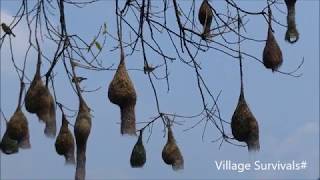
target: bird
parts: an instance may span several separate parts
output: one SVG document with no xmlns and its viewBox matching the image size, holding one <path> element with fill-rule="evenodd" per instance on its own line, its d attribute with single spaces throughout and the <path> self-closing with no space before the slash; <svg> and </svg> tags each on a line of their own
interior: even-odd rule
<svg viewBox="0 0 320 180">
<path fill-rule="evenodd" d="M 200 7 L 198 15 L 198 18 L 203 27 L 202 39 L 207 39 L 210 35 L 210 29 L 213 17 L 213 13 L 208 1 L 209 0 L 203 0 L 203 1 Z"/>
<path fill-rule="evenodd" d="M 8 27 L 5 23 L 1 23 L 1 26 L 4 32 L 9 35 L 13 35 L 15 38 L 15 35 L 12 31 L 9 26 Z"/>
<path fill-rule="evenodd" d="M 73 83 L 78 82 L 80 83 L 82 81 L 87 79 L 88 78 L 80 77 L 73 77 L 72 80 Z"/>
<path fill-rule="evenodd" d="M 157 68 L 158 67 L 152 67 L 151 65 L 145 64 L 143 70 L 145 75 L 146 74 L 152 72 L 153 70 Z"/>
</svg>

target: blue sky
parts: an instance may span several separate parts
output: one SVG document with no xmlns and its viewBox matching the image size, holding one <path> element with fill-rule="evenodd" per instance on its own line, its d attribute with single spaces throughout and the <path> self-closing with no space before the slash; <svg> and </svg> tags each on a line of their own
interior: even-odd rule
<svg viewBox="0 0 320 180">
<path fill-rule="evenodd" d="M 219 143 L 211 143 L 219 135 L 213 127 L 208 128 L 203 143 L 201 139 L 203 124 L 189 132 L 182 131 L 194 124 L 198 119 L 187 119 L 183 126 L 175 126 L 174 131 L 177 142 L 185 159 L 185 170 L 175 172 L 161 160 L 161 152 L 166 140 L 163 136 L 163 128 L 160 122 L 155 124 L 150 141 L 146 143 L 147 134 L 144 141 L 147 154 L 147 161 L 143 169 L 131 169 L 129 162 L 131 151 L 137 139 L 130 137 L 124 137 L 120 136 L 119 118 L 119 108 L 108 101 L 107 96 L 107 89 L 115 71 L 91 72 L 78 71 L 90 79 L 82 84 L 91 89 L 102 87 L 98 92 L 84 94 L 88 104 L 93 110 L 92 130 L 89 138 L 87 152 L 87 179 L 197 179 L 201 178 L 212 179 L 258 178 L 277 179 L 315 179 L 319 177 L 319 0 L 297 1 L 297 24 L 301 39 L 294 46 L 284 41 L 285 29 L 275 25 L 275 35 L 282 50 L 284 62 L 280 70 L 289 71 L 295 68 L 304 56 L 305 62 L 301 70 L 303 76 L 299 78 L 293 78 L 266 70 L 261 63 L 248 59 L 244 59 L 244 73 L 245 95 L 251 110 L 259 122 L 261 151 L 257 154 L 249 155 L 246 148 L 239 148 L 226 143 L 219 150 Z M 32 148 L 28 150 L 22 150 L 17 154 L 9 156 L 1 153 L 1 179 L 73 179 L 75 169 L 71 166 L 65 166 L 63 157 L 57 155 L 54 148 L 54 140 L 46 138 L 43 134 L 43 125 L 38 122 L 37 117 L 24 111 L 28 118 Z M 208 86 L 216 95 L 222 90 L 219 100 L 222 117 L 226 120 L 230 120 L 239 96 L 239 72 L 238 61 L 216 51 L 211 50 L 199 55 L 203 68 L 202 72 L 208 82 Z M 194 114 L 200 111 L 201 103 L 195 81 L 194 72 L 178 61 L 170 65 L 171 83 L 171 91 L 167 94 L 165 82 L 156 82 L 159 92 L 161 107 L 164 111 L 175 113 Z M 66 7 L 66 13 L 69 32 L 78 34 L 90 41 L 95 34 L 97 28 L 106 22 L 111 33 L 115 33 L 114 1 L 102 1 L 85 8 L 77 9 Z M 17 76 L 10 61 L 8 40 L 1 50 L 1 107 L 7 118 L 11 116 L 16 107 L 19 87 Z M 237 162 L 248 162 L 256 160 L 274 163 L 278 161 L 286 162 L 307 160 L 308 164 L 307 169 L 300 171 L 251 171 L 242 173 L 227 171 L 218 171 L 213 162 L 222 160 L 231 160 Z M 143 73 L 136 71 L 130 71 L 130 75 L 134 83 L 138 96 L 136 108 L 137 121 L 145 121 L 156 114 L 153 93 L 147 78 Z M 76 109 L 78 105 L 78 100 L 71 92 L 71 87 L 66 82 L 64 73 L 57 71 L 57 95 L 65 104 Z M 17 61 L 21 64 L 26 48 L 27 34 L 26 25 L 22 23 L 15 30 L 16 37 L 13 41 Z M 248 34 L 261 39 L 266 38 L 266 25 L 261 18 L 252 17 L 247 27 Z M 17 9 L 19 1 L 1 1 L 1 22 L 9 22 Z M 109 52 L 116 43 L 108 37 L 105 51 L 100 57 L 106 66 L 119 61 L 118 52 Z M 248 42 L 243 44 L 243 50 L 260 57 L 265 43 Z M 132 68 L 143 68 L 143 59 L 141 53 L 137 53 L 127 58 L 127 67 Z M 240 4 L 248 10 L 254 10 L 265 5 L 258 1 L 245 1 Z M 35 70 L 35 58 L 28 58 L 27 76 L 32 77 Z M 223 8 L 221 1 L 211 1 L 218 8 Z M 285 15 L 275 14 L 281 22 L 285 22 Z M 158 59 L 150 53 L 150 62 L 157 63 Z M 58 111 L 57 120 L 57 128 L 61 123 L 61 115 Z M 167 39 L 161 37 L 160 44 L 168 44 Z M 1 121 L 1 136 L 4 132 L 4 121 Z M 50 49 L 52 45 L 47 45 L 47 51 L 52 53 Z M 226 127 L 229 134 L 231 128 Z M 56 68 L 61 69 L 61 63 Z M 188 4 L 181 4 L 183 8 Z M 74 123 L 74 118 L 69 120 Z"/>
</svg>

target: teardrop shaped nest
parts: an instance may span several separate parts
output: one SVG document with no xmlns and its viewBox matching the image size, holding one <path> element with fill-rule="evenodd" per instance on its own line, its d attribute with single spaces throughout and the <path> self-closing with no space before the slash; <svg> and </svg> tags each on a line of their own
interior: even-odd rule
<svg viewBox="0 0 320 180">
<path fill-rule="evenodd" d="M 132 151 L 130 159 L 130 163 L 131 167 L 136 168 L 138 168 L 143 167 L 146 161 L 146 152 L 143 144 L 142 137 L 142 133 L 141 131 L 138 139 Z"/>
<path fill-rule="evenodd" d="M 281 50 L 276 40 L 270 27 L 268 29 L 268 34 L 266 43 L 264 48 L 263 55 L 263 63 L 265 67 L 272 70 L 273 71 L 278 70 L 278 68 L 282 65 L 283 59 Z"/>
<path fill-rule="evenodd" d="M 10 119 L 7 125 L 8 125 L 7 128 L 8 135 L 11 139 L 16 140 L 21 148 L 29 148 L 31 147 L 30 143 L 29 136 L 28 122 L 24 114 L 21 110 L 22 109 L 18 108 Z"/>
<path fill-rule="evenodd" d="M 89 108 L 82 99 L 80 102 L 79 109 L 79 111 L 75 122 L 74 133 L 76 140 L 77 147 L 84 146 L 86 146 L 87 140 L 89 136 L 91 129 L 91 117 Z"/>
<path fill-rule="evenodd" d="M 168 137 L 167 142 L 162 151 L 162 158 L 165 163 L 172 166 L 173 170 L 179 170 L 184 168 L 184 160 L 179 148 L 177 145 L 173 135 L 173 133 L 170 127 L 168 129 Z"/>
<path fill-rule="evenodd" d="M 55 142 L 55 147 L 56 151 L 59 155 L 63 155 L 65 158 L 66 165 L 67 164 L 75 164 L 75 156 L 74 158 L 75 144 L 74 139 L 72 134 L 68 127 L 68 122 L 64 114 L 63 113 L 62 120 L 62 124 L 58 135 Z"/>
<path fill-rule="evenodd" d="M 202 39 L 206 40 L 206 39 L 210 37 L 210 29 L 213 17 L 213 13 L 211 8 L 208 3 L 208 0 L 203 0 L 203 1 L 199 9 L 198 18 L 200 22 L 203 27 Z"/>
<path fill-rule="evenodd" d="M 0 144 L 0 148 L 2 152 L 8 155 L 17 153 L 19 152 L 19 148 L 18 141 L 11 139 L 8 134 L 8 133 L 7 129 L 3 136 Z"/>
<path fill-rule="evenodd" d="M 47 137 L 54 138 L 56 134 L 56 120 L 55 107 L 55 103 L 53 98 L 48 88 L 43 83 L 41 79 L 38 74 L 36 74 L 26 94 L 25 99 L 25 106 L 27 111 L 31 113 L 35 113 L 38 116 L 39 120 L 43 121 L 44 122 L 46 127 L 45 128 L 44 132 Z"/>
<path fill-rule="evenodd" d="M 109 86 L 108 93 L 108 97 L 111 102 L 119 106 L 121 111 L 121 134 L 136 135 L 135 113 L 135 109 L 136 101 L 137 97 L 135 89 L 133 84 L 126 69 L 124 60 L 124 56 L 122 53 L 120 63 L 112 81 L 111 82 Z"/>
<path fill-rule="evenodd" d="M 249 151 L 259 151 L 260 147 L 259 142 L 259 130 L 258 123 L 248 106 L 244 97 L 243 93 L 241 93 L 239 99 L 236 109 L 232 117 L 231 124 L 232 133 L 235 139 L 242 142 L 246 142 Z"/>
</svg>

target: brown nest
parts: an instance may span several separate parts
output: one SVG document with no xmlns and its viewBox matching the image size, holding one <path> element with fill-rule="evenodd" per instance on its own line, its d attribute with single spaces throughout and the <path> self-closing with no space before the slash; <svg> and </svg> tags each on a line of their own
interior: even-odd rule
<svg viewBox="0 0 320 180">
<path fill-rule="evenodd" d="M 263 55 L 263 63 L 265 67 L 272 70 L 273 71 L 277 70 L 281 65 L 283 61 L 282 53 L 280 48 L 276 40 L 270 27 L 268 29 L 268 34 L 266 44 L 264 48 Z"/>
<path fill-rule="evenodd" d="M 29 139 L 29 135 L 28 122 L 24 114 L 19 107 L 17 109 L 13 115 L 10 119 L 8 123 L 7 129 L 8 135 L 11 139 L 16 140 L 21 148 L 29 148 L 31 147 Z"/>
<path fill-rule="evenodd" d="M 206 40 L 206 39 L 210 37 L 210 29 L 213 17 L 213 13 L 211 8 L 208 2 L 208 0 L 203 0 L 203 1 L 200 7 L 198 15 L 198 18 L 203 27 L 202 39 Z"/>
<path fill-rule="evenodd" d="M 296 0 L 285 0 L 285 1 L 287 8 L 288 12 L 287 17 L 287 26 L 288 24 L 287 30 L 285 36 L 285 40 L 289 42 L 290 43 L 294 43 L 298 41 L 299 39 L 299 33 L 296 27 L 295 16 L 295 6 Z"/>
<path fill-rule="evenodd" d="M 74 139 L 71 132 L 68 127 L 68 122 L 64 114 L 63 113 L 62 120 L 62 124 L 58 135 L 55 142 L 55 147 L 56 151 L 59 155 L 63 155 L 65 158 L 66 165 L 67 164 L 75 164 L 75 159 L 74 155 L 75 145 Z"/>
<path fill-rule="evenodd" d="M 234 112 L 232 117 L 231 124 L 232 133 L 235 139 L 239 141 L 244 142 L 247 144 L 249 152 L 250 151 L 259 151 L 260 147 L 259 142 L 259 130 L 258 123 L 254 116 L 250 110 L 247 104 L 242 91 L 241 91 L 238 103 L 235 112 Z"/>
<path fill-rule="evenodd" d="M 80 180 L 85 179 L 85 174 L 86 154 L 86 148 L 87 142 L 91 129 L 91 121 L 90 110 L 82 98 L 80 98 L 79 111 L 76 120 L 74 129 L 74 133 L 76 141 L 77 149 L 77 159 L 75 179 Z"/>
<path fill-rule="evenodd" d="M 55 107 L 55 103 L 53 98 L 49 90 L 43 83 L 41 79 L 39 70 L 37 68 L 37 71 L 33 80 L 26 94 L 25 99 L 25 105 L 26 109 L 28 112 L 37 114 L 38 118 L 45 123 L 46 126 L 44 131 L 45 135 L 49 137 L 54 138 L 56 134 L 56 122 Z"/>
<path fill-rule="evenodd" d="M 2 152 L 9 155 L 11 154 L 18 153 L 19 149 L 18 141 L 11 139 L 8 134 L 8 133 L 7 129 L 6 132 L 5 132 L 0 144 L 0 148 Z"/>
<path fill-rule="evenodd" d="M 143 144 L 142 137 L 142 131 L 140 131 L 140 134 L 136 143 L 133 149 L 131 154 L 130 161 L 131 167 L 135 168 L 138 167 L 143 167 L 146 161 L 146 152 Z"/>
<path fill-rule="evenodd" d="M 179 170 L 184 168 L 184 160 L 182 155 L 177 145 L 172 131 L 170 127 L 168 127 L 168 137 L 167 142 L 162 151 L 162 158 L 165 163 L 169 165 L 172 165 L 173 170 Z"/>
<path fill-rule="evenodd" d="M 137 97 L 135 91 L 134 86 L 128 74 L 125 66 L 124 57 L 123 53 L 121 53 L 121 60 L 115 75 L 109 86 L 108 93 L 108 97 L 111 102 L 119 106 L 121 111 L 121 134 L 136 135 L 135 111 L 135 106 Z"/>
</svg>

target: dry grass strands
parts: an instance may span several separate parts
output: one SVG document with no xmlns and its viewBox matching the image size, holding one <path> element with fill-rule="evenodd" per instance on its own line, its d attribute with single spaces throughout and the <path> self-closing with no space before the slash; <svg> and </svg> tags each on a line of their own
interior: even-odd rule
<svg viewBox="0 0 320 180">
<path fill-rule="evenodd" d="M 276 40 L 270 27 L 268 29 L 268 34 L 266 44 L 264 48 L 263 55 L 263 63 L 265 67 L 272 70 L 273 71 L 277 70 L 281 65 L 283 61 L 282 53 L 280 48 Z"/>
<path fill-rule="evenodd" d="M 43 83 L 41 79 L 40 72 L 40 66 L 41 64 L 38 59 L 38 61 L 36 73 L 32 82 L 28 90 L 27 91 L 25 98 L 25 106 L 27 111 L 31 113 L 35 113 L 38 116 L 39 120 L 43 121 L 44 122 L 46 126 L 44 132 L 47 137 L 54 138 L 56 134 L 56 122 L 55 107 L 55 103 L 53 98 L 48 88 Z"/>
<path fill-rule="evenodd" d="M 111 82 L 109 86 L 108 93 L 108 97 L 111 102 L 119 106 L 121 111 L 121 134 L 134 135 L 136 135 L 135 111 L 135 106 L 137 97 L 135 89 L 133 84 L 126 69 L 124 55 L 122 49 L 120 57 L 121 55 L 120 63 L 112 81 Z"/>
<path fill-rule="evenodd" d="M 209 0 L 203 0 L 203 1 L 200 7 L 198 15 L 198 18 L 203 27 L 202 39 L 206 40 L 207 39 L 211 37 L 210 33 L 210 29 L 213 17 L 213 13 L 208 1 Z"/>
<path fill-rule="evenodd" d="M 131 167 L 136 168 L 143 167 L 146 161 L 146 152 L 143 144 L 142 137 L 142 131 L 140 131 L 140 134 L 136 143 L 133 149 L 131 154 L 130 161 Z"/>
<path fill-rule="evenodd" d="M 77 149 L 77 157 L 76 172 L 75 179 L 77 180 L 81 180 L 85 179 L 85 174 L 86 154 L 86 148 L 87 142 L 91 129 L 91 119 L 90 110 L 83 99 L 81 98 L 80 97 L 79 111 L 76 120 L 74 129 L 74 133 L 76 141 Z"/>
<path fill-rule="evenodd" d="M 66 165 L 67 164 L 75 164 L 75 155 L 74 157 L 75 144 L 74 139 L 71 132 L 68 127 L 68 122 L 64 114 L 62 116 L 62 124 L 58 135 L 55 142 L 55 147 L 56 151 L 59 155 L 63 155 L 65 158 Z"/>
<path fill-rule="evenodd" d="M 287 26 L 288 24 L 287 30 L 285 36 L 285 40 L 289 42 L 290 43 L 294 43 L 298 41 L 299 39 L 299 33 L 296 27 L 295 14 L 295 6 L 296 0 L 284 0 L 287 7 L 287 13 L 288 11 L 287 18 Z"/>
<path fill-rule="evenodd" d="M 19 149 L 18 141 L 11 139 L 8 134 L 8 133 L 7 129 L 5 133 L 0 144 L 0 148 L 2 152 L 9 155 L 11 154 L 18 153 Z"/>
<path fill-rule="evenodd" d="M 29 134 L 28 123 L 26 118 L 24 114 L 19 107 L 17 109 L 13 115 L 10 119 L 7 125 L 8 125 L 7 128 L 8 136 L 12 139 L 17 141 L 19 146 L 20 147 L 25 149 L 31 147 L 29 139 Z"/>
<path fill-rule="evenodd" d="M 239 141 L 244 142 L 247 144 L 249 152 L 250 151 L 259 151 L 260 147 L 259 142 L 259 132 L 258 123 L 249 108 L 244 97 L 243 91 L 241 91 L 237 106 L 235 112 L 234 112 L 232 117 L 231 124 L 232 133 L 235 139 Z"/>
<path fill-rule="evenodd" d="M 184 168 L 184 160 L 182 155 L 177 145 L 170 126 L 169 128 L 168 126 L 168 137 L 167 142 L 162 151 L 162 158 L 165 163 L 169 165 L 172 165 L 173 170 L 179 170 Z"/>
</svg>

